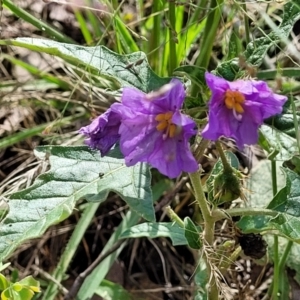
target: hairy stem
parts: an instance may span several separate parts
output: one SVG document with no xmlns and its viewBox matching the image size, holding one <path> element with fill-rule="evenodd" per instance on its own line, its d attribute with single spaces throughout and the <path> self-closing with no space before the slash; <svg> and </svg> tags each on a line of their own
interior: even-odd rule
<svg viewBox="0 0 300 300">
<path fill-rule="evenodd" d="M 216 141 L 215 144 L 221 159 L 223 165 L 224 171 L 231 171 L 232 169 L 232 168 L 227 159 L 223 149 L 220 142 L 218 141 Z"/>
<path fill-rule="evenodd" d="M 236 216 L 249 216 L 262 215 L 266 216 L 267 215 L 272 216 L 274 217 L 278 215 L 278 212 L 275 211 L 270 209 L 257 208 L 245 207 L 241 207 L 239 208 L 235 208 L 229 209 L 225 211 L 219 209 L 215 209 L 212 213 L 212 217 L 214 218 L 215 222 L 223 219 L 230 218 Z"/>
<path fill-rule="evenodd" d="M 215 223 L 214 219 L 211 214 L 210 208 L 207 202 L 202 186 L 200 178 L 200 172 L 197 172 L 189 174 L 194 191 L 196 200 L 200 208 L 203 218 L 204 222 L 203 241 L 205 246 L 209 248 L 213 248 L 214 236 L 214 229 Z M 208 251 L 204 251 L 204 256 L 206 264 L 207 270 L 207 274 L 209 279 L 208 298 L 210 300 L 217 300 L 219 293 L 215 275 L 213 272 L 212 266 L 209 258 L 207 254 L 210 250 L 208 248 Z"/>
</svg>

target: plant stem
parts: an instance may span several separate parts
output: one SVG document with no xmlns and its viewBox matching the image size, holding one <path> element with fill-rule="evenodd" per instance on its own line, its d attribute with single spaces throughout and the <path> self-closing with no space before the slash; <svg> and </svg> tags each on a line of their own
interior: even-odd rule
<svg viewBox="0 0 300 300">
<path fill-rule="evenodd" d="M 274 197 L 277 193 L 277 181 L 276 166 L 276 162 L 275 160 L 271 160 L 271 168 L 272 184 L 273 195 Z"/>
<path fill-rule="evenodd" d="M 176 46 L 176 44 L 175 40 L 177 39 L 176 35 L 175 26 L 176 26 L 175 21 L 176 23 L 175 14 L 175 4 L 173 1 L 169 1 L 169 49 L 170 53 L 169 60 L 169 76 L 171 76 L 173 72 L 173 71 L 177 66 Z"/>
<path fill-rule="evenodd" d="M 293 245 L 293 241 L 288 241 L 288 243 L 281 258 L 279 262 L 279 270 L 280 274 L 282 274 L 285 264 L 286 261 L 291 249 Z"/>
<path fill-rule="evenodd" d="M 174 211 L 175 210 L 172 210 L 170 206 L 167 206 L 166 209 L 166 211 L 168 215 L 172 221 L 177 223 L 180 227 L 184 228 L 184 223 L 181 219 Z"/>
<path fill-rule="evenodd" d="M 279 255 L 278 236 L 274 234 L 274 243 L 273 247 L 274 255 L 274 268 L 273 281 L 272 300 L 277 300 L 278 298 L 279 284 L 279 279 L 280 275 L 279 270 Z M 273 196 L 275 196 L 277 192 L 277 181 L 276 166 L 276 162 L 275 160 L 271 160 L 271 168 L 272 182 Z"/>
<path fill-rule="evenodd" d="M 274 217 L 278 215 L 278 212 L 270 209 L 256 208 L 245 207 L 241 207 L 239 208 L 235 208 L 229 209 L 225 211 L 219 209 L 215 209 L 212 213 L 212 217 L 214 218 L 215 222 L 224 219 L 236 216 L 249 216 L 262 215 L 266 216 L 267 215 L 272 216 Z"/>
<path fill-rule="evenodd" d="M 196 172 L 189 174 L 194 191 L 196 200 L 200 208 L 203 218 L 204 222 L 203 241 L 205 246 L 209 248 L 213 248 L 214 236 L 214 229 L 215 223 L 214 219 L 211 214 L 211 212 L 204 193 L 200 178 L 200 172 Z M 209 279 L 208 300 L 217 300 L 219 297 L 219 293 L 215 275 L 213 272 L 209 258 L 206 251 L 204 251 L 204 256 L 206 264 L 207 270 L 207 275 Z M 210 249 L 207 250 L 210 251 Z"/>
<path fill-rule="evenodd" d="M 200 21 L 203 17 L 205 13 L 208 0 L 199 0 L 196 6 L 196 7 L 195 11 L 194 11 L 192 16 L 189 21 L 188 24 L 191 25 L 195 22 L 200 22 Z"/>
<path fill-rule="evenodd" d="M 278 240 L 278 236 L 276 235 L 274 235 L 274 243 L 273 247 L 274 255 L 274 266 L 273 283 L 272 296 L 272 300 L 276 300 L 278 299 L 279 283 L 279 275 L 280 277 L 279 270 L 279 257 Z"/>
<path fill-rule="evenodd" d="M 41 30 L 47 34 L 49 38 L 61 42 L 73 44 L 77 44 L 74 40 L 63 34 L 51 26 L 44 22 L 39 19 L 36 18 L 32 15 L 20 7 L 9 0 L 3 0 L 2 2 L 3 6 L 7 8 L 16 16 L 31 24 L 40 30 Z"/>
<path fill-rule="evenodd" d="M 194 152 L 195 159 L 196 159 L 198 163 L 199 161 L 203 155 L 205 150 L 207 147 L 209 143 L 209 140 L 202 139 L 198 145 L 197 146 L 197 147 Z"/>
<path fill-rule="evenodd" d="M 224 171 L 230 171 L 228 172 L 232 171 L 232 168 L 227 159 L 223 149 L 220 142 L 218 141 L 216 141 L 215 144 L 218 151 L 223 165 Z"/>
</svg>

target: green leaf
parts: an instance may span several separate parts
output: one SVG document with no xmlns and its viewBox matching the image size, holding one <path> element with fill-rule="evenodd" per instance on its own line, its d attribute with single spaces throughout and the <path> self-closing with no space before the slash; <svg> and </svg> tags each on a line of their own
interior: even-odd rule
<svg viewBox="0 0 300 300">
<path fill-rule="evenodd" d="M 40 285 L 39 281 L 35 280 L 32 276 L 28 276 L 24 278 L 17 283 L 21 284 L 22 286 L 26 286 L 26 287 L 34 292 L 40 292 Z"/>
<path fill-rule="evenodd" d="M 9 282 L 3 274 L 0 274 L 0 291 L 2 291 L 6 289 L 9 285 Z"/>
<path fill-rule="evenodd" d="M 206 69 L 204 68 L 193 65 L 184 65 L 175 69 L 173 72 L 174 75 L 179 75 L 186 74 L 187 77 L 193 82 L 199 86 L 199 87 L 206 86 L 205 75 Z"/>
<path fill-rule="evenodd" d="M 98 296 L 102 297 L 103 300 L 119 299 L 126 300 L 134 300 L 132 299 L 138 300 L 138 298 L 137 298 L 132 295 L 120 285 L 107 280 L 103 280 L 98 288 L 95 292 Z"/>
<path fill-rule="evenodd" d="M 225 52 L 228 52 L 226 58 L 227 61 L 239 56 L 239 55 L 242 51 L 242 41 L 240 37 L 239 36 L 238 30 L 233 26 L 233 29 L 230 38 L 228 46 L 226 44 L 226 47 L 228 47 L 228 51 Z"/>
<path fill-rule="evenodd" d="M 127 230 L 122 233 L 121 238 L 136 238 L 145 237 L 154 238 L 163 237 L 167 237 L 171 239 L 174 246 L 181 245 L 187 245 L 188 243 L 185 237 L 185 230 L 176 223 L 171 222 L 149 223 L 147 222 L 134 226 Z"/>
<path fill-rule="evenodd" d="M 271 162 L 268 160 L 262 160 L 252 169 L 249 175 L 245 180 L 245 189 L 247 201 L 251 207 L 256 208 L 265 208 L 270 202 L 273 198 L 272 182 L 271 171 Z M 276 170 L 277 188 L 278 190 L 282 189 L 285 185 L 285 177 L 278 163 L 276 166 Z"/>
<path fill-rule="evenodd" d="M 264 125 L 260 126 L 260 132 L 259 143 L 271 156 L 274 152 L 272 159 L 284 161 L 290 159 L 294 154 L 298 152 L 298 148 L 297 145 L 296 140 L 285 133 L 275 128 Z"/>
<path fill-rule="evenodd" d="M 197 227 L 189 217 L 186 217 L 184 220 L 184 231 L 185 237 L 188 243 L 189 247 L 193 248 L 194 249 L 200 249 L 202 248 L 201 235 L 201 227 Z"/>
<path fill-rule="evenodd" d="M 38 147 L 36 153 L 41 159 L 49 157 L 51 168 L 48 172 L 39 176 L 31 187 L 11 195 L 9 203 L 10 210 L 0 227 L 0 261 L 7 257 L 16 247 L 28 239 L 41 236 L 48 227 L 63 220 L 71 214 L 77 200 L 81 198 L 89 198 L 95 201 L 104 201 L 110 191 L 116 192 L 127 202 L 131 209 L 151 221 L 155 220 L 150 183 L 150 172 L 146 164 L 138 164 L 131 168 L 126 167 L 118 150 L 114 149 L 106 157 L 101 158 L 99 151 L 94 151 L 85 146 L 73 147 L 52 146 Z"/>
<path fill-rule="evenodd" d="M 232 81 L 236 79 L 240 68 L 238 62 L 239 61 L 235 58 L 229 61 L 226 61 L 221 64 L 217 67 L 215 71 L 216 75 L 220 76 L 224 78 L 229 81 Z"/>
<path fill-rule="evenodd" d="M 4 40 L 0 41 L 0 45 L 6 45 L 23 47 L 31 50 L 50 54 L 61 58 L 78 68 L 87 69 L 94 74 L 99 75 L 103 75 L 114 81 L 122 87 L 129 86 L 135 87 L 147 93 L 148 92 L 159 89 L 163 85 L 169 82 L 171 78 L 161 78 L 153 72 L 148 63 L 146 54 L 142 52 L 136 52 L 126 55 L 120 55 L 103 46 L 90 47 L 61 43 L 50 40 L 30 38 L 18 38 L 14 40 Z"/>
<path fill-rule="evenodd" d="M 209 202 L 214 203 L 216 199 L 215 200 L 214 189 L 214 183 L 215 177 L 223 171 L 223 165 L 221 160 L 220 158 L 214 166 L 213 169 L 210 174 L 210 175 L 206 182 L 206 186 L 208 193 L 208 201 L 211 201 Z M 232 152 L 228 151 L 226 151 L 225 154 L 227 158 L 230 165 L 237 170 L 239 169 L 239 161 L 237 157 Z"/>
<path fill-rule="evenodd" d="M 289 44 L 288 38 L 293 26 L 300 17 L 299 3 L 294 5 L 295 1 L 288 1 L 284 6 L 284 12 L 282 21 L 280 25 L 273 30 L 272 30 L 270 34 L 263 36 L 265 37 L 258 38 L 248 44 L 245 50 L 242 55 L 246 59 L 246 63 L 255 67 L 258 67 L 262 62 L 266 54 L 270 47 L 282 41 Z M 230 81 L 232 81 L 239 77 L 240 77 L 240 68 L 237 57 L 232 59 L 232 60 L 221 63 L 216 69 L 216 74 Z"/>
<path fill-rule="evenodd" d="M 248 44 L 246 50 L 244 54 L 247 63 L 255 66 L 259 66 L 262 62 L 269 48 L 279 42 L 287 40 L 291 30 L 292 30 L 293 26 L 300 17 L 300 13 L 299 4 L 293 4 L 297 1 L 288 1 L 284 6 L 284 12 L 281 24 L 275 29 L 277 30 L 272 30 L 271 33 L 263 37 L 256 39 L 252 42 Z"/>
<path fill-rule="evenodd" d="M 237 223 L 238 227 L 245 233 L 253 232 L 276 231 L 280 235 L 298 243 L 300 242 L 300 176 L 294 172 L 288 169 L 282 168 L 286 176 L 286 186 L 279 191 L 267 207 L 269 209 L 278 213 L 273 216 L 260 215 L 262 216 L 245 216 Z"/>
<path fill-rule="evenodd" d="M 117 250 L 112 253 L 101 262 L 85 279 L 80 289 L 76 298 L 79 300 L 85 300 L 92 297 L 104 278 L 105 278 L 107 274 L 112 267 L 115 261 L 118 257 L 124 248 L 126 243 L 123 243 Z M 130 210 L 125 214 L 122 220 L 105 245 L 102 251 L 104 254 L 111 249 L 112 245 L 118 241 L 122 232 L 127 228 L 129 228 L 138 223 L 140 219 L 139 215 Z M 43 300 L 48 300 L 48 297 L 44 297 Z"/>
<path fill-rule="evenodd" d="M 78 294 L 78 300 L 92 298 L 94 291 L 96 291 L 103 279 L 104 279 L 111 268 L 114 262 L 122 251 L 126 243 L 123 243 L 116 251 L 111 254 L 100 263 L 84 281 L 82 285 Z M 133 212 L 134 211 L 129 210 L 125 215 L 122 220 L 122 221 L 115 230 L 102 250 L 104 254 L 105 252 L 110 250 L 113 244 L 119 240 L 121 233 L 135 225 L 140 221 L 140 216 Z M 170 180 L 165 180 L 164 179 L 165 183 L 161 182 L 153 186 L 153 200 L 156 201 L 161 196 L 164 191 L 170 188 Z M 49 297 L 44 297 L 43 300 L 48 300 Z"/>
</svg>

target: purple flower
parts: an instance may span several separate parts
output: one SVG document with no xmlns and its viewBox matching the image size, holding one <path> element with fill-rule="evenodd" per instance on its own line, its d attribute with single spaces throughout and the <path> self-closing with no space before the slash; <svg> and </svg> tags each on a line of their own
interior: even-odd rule
<svg viewBox="0 0 300 300">
<path fill-rule="evenodd" d="M 191 172 L 197 171 L 198 165 L 190 150 L 189 143 L 189 138 L 196 134 L 194 121 L 180 112 L 185 96 L 184 88 L 181 82 L 174 78 L 170 83 L 164 86 L 159 90 L 149 94 L 145 94 L 139 90 L 129 87 L 123 89 L 122 100 L 120 104 L 115 104 L 110 108 L 121 116 L 121 123 L 119 131 L 120 137 L 120 147 L 125 159 L 126 165 L 130 166 L 134 165 L 138 162 L 146 162 L 158 169 L 161 173 L 173 178 L 178 176 L 182 171 Z"/>
<path fill-rule="evenodd" d="M 112 111 L 111 107 L 103 114 L 94 119 L 90 125 L 83 127 L 78 131 L 88 137 L 85 141 L 86 144 L 92 148 L 100 150 L 101 156 L 106 155 L 113 145 L 119 140 L 120 136 L 118 132 L 120 125 L 120 118 L 118 114 Z M 112 108 L 114 104 L 113 103 Z"/>
<path fill-rule="evenodd" d="M 238 80 L 233 82 L 229 82 L 224 79 L 209 73 L 205 74 L 207 84 L 212 91 L 212 95 L 209 104 L 209 121 L 201 134 L 205 139 L 216 140 L 220 137 L 223 136 L 235 139 L 238 147 L 243 150 L 244 145 L 256 144 L 258 140 L 258 129 L 265 119 L 282 112 L 282 105 L 288 100 L 286 96 L 273 93 L 264 81 L 246 80 Z"/>
</svg>

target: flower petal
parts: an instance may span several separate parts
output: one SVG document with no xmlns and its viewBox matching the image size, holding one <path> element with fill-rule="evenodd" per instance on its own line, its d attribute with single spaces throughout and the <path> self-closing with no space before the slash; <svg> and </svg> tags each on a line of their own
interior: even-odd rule
<svg viewBox="0 0 300 300">
<path fill-rule="evenodd" d="M 238 80 L 233 82 L 229 82 L 210 73 L 205 74 L 207 83 L 212 91 L 212 95 L 209 104 L 209 121 L 202 132 L 202 136 L 207 139 L 216 140 L 221 136 L 234 138 L 239 148 L 242 149 L 245 144 L 255 144 L 258 139 L 258 129 L 265 119 L 269 117 L 282 112 L 282 107 L 287 99 L 287 97 L 273 93 L 264 81 L 244 80 Z M 230 108 L 225 103 L 225 94 L 228 90 L 237 91 L 242 94 L 245 100 L 240 106 L 239 113 L 236 111 L 237 103 Z M 234 97 L 232 100 L 234 104 Z"/>
<path fill-rule="evenodd" d="M 191 136 L 196 134 L 195 127 L 195 122 L 188 117 L 180 113 L 179 109 L 181 108 L 185 95 L 183 84 L 178 79 L 173 79 L 170 83 L 158 90 L 147 95 L 133 88 L 123 88 L 122 103 L 114 105 L 112 109 L 114 112 L 121 116 L 121 124 L 119 129 L 120 139 L 120 147 L 125 159 L 126 165 L 131 166 L 139 162 L 146 162 L 155 167 L 163 174 L 173 178 L 179 175 L 182 171 L 195 172 L 198 167 L 197 163 L 191 152 L 188 140 Z M 171 123 L 166 123 L 166 129 L 157 130 L 159 120 L 157 118 L 160 114 L 160 117 L 168 115 L 172 116 Z M 168 126 L 173 126 L 175 133 L 171 135 L 166 132 Z"/>
<path fill-rule="evenodd" d="M 103 114 L 94 119 L 91 124 L 81 128 L 78 133 L 84 134 L 87 137 L 85 143 L 92 148 L 100 150 L 101 156 L 105 156 L 115 143 L 119 140 L 120 136 L 118 132 L 120 125 L 120 116 L 116 113 L 110 108 Z"/>
</svg>

